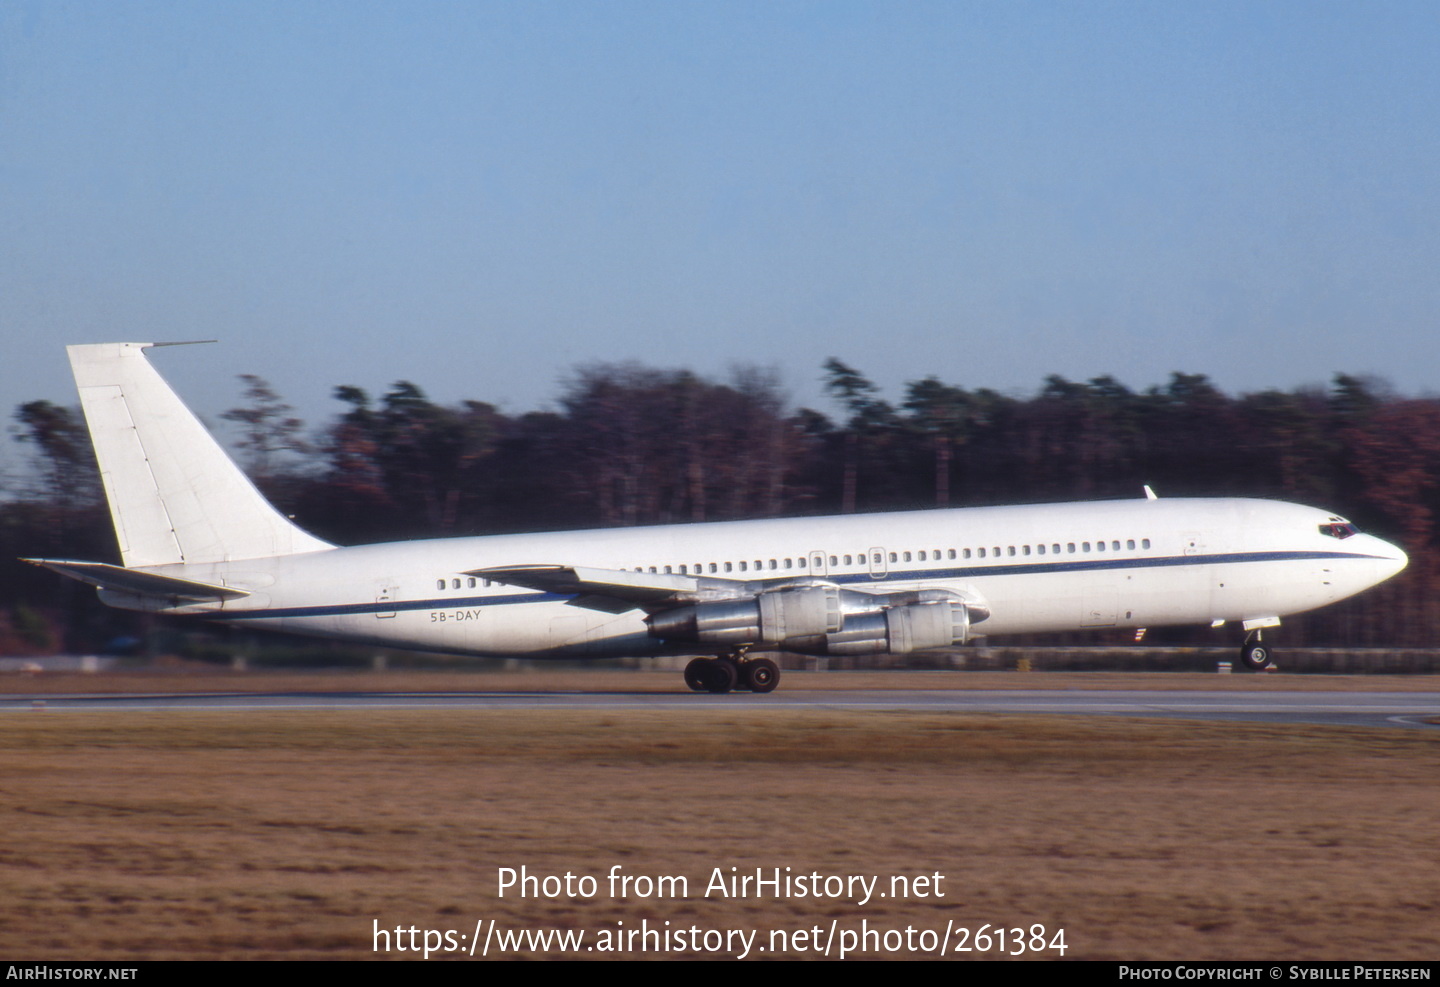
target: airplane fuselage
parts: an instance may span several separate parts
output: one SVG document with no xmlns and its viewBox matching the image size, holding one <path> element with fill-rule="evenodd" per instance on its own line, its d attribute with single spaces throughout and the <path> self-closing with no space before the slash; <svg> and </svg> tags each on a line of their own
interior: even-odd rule
<svg viewBox="0 0 1440 987">
<path fill-rule="evenodd" d="M 427 540 L 333 549 L 268 559 L 152 567 L 155 572 L 246 590 L 245 598 L 164 608 L 241 625 L 465 655 L 553 657 L 610 657 L 715 651 L 652 637 L 639 607 L 617 615 L 570 605 L 571 596 L 496 583 L 468 572 L 520 564 L 550 563 L 691 576 L 778 588 L 820 582 L 874 594 L 938 588 L 985 602 L 989 614 L 974 632 L 991 635 L 1244 621 L 1307 611 L 1355 594 L 1403 568 L 1404 554 L 1378 538 L 1358 533 L 1339 539 L 1322 531 L 1336 519 L 1321 510 L 1286 503 L 1241 499 L 1140 500 L 981 508 Z M 144 602 L 106 591 L 107 600 L 123 607 Z"/>
</svg>

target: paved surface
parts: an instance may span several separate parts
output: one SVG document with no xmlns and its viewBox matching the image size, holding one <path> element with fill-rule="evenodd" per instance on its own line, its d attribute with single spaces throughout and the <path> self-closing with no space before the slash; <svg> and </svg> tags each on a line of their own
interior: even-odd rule
<svg viewBox="0 0 1440 987">
<path fill-rule="evenodd" d="M 132 695 L 0 696 L 0 712 L 140 711 L 316 709 L 507 709 L 530 708 L 617 710 L 634 709 L 684 709 L 698 712 L 744 709 L 888 709 L 934 712 L 971 712 L 1062 715 L 1104 715 L 1428 729 L 1440 729 L 1440 693 L 1360 692 L 1260 692 L 1034 690 L 1014 691 L 913 690 L 786 691 L 760 696 L 740 692 L 727 695 L 606 692 L 344 693 L 229 693 Z"/>
</svg>

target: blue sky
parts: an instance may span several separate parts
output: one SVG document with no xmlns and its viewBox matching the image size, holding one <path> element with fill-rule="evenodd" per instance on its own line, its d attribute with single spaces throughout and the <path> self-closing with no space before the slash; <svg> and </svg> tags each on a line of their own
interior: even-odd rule
<svg viewBox="0 0 1440 987">
<path fill-rule="evenodd" d="M 346 382 L 377 392 L 405 377 L 442 402 L 476 397 L 516 413 L 552 403 L 568 370 L 586 362 L 635 360 L 722 376 L 737 362 L 777 367 L 796 404 L 820 404 L 820 362 L 838 355 L 899 397 L 902 383 L 931 374 L 956 384 L 1030 394 L 1050 372 L 1081 380 L 1108 372 L 1136 389 L 1165 381 L 1172 370 L 1208 374 L 1230 392 L 1326 383 L 1335 371 L 1381 375 L 1406 394 L 1437 391 L 1440 231 L 1440 3 L 623 2 L 82 2 L 6 0 L 0 21 L 0 407 L 38 398 L 74 403 L 61 347 L 70 342 L 220 338 L 221 346 L 167 351 L 156 362 L 207 417 L 239 403 L 238 373 L 262 374 L 314 425 L 339 409 L 329 391 Z"/>
</svg>

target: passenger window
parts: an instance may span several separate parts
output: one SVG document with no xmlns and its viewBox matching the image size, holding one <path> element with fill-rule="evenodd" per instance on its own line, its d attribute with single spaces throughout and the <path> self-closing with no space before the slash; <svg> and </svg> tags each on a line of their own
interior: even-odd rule
<svg viewBox="0 0 1440 987">
<path fill-rule="evenodd" d="M 1146 538 L 1142 540 L 1142 548 L 1148 551 L 1151 547 L 1151 543 L 1150 539 Z"/>
<path fill-rule="evenodd" d="M 852 556 L 848 554 L 843 556 L 844 561 L 844 565 L 848 566 L 852 565 Z"/>
<path fill-rule="evenodd" d="M 1106 544 L 1103 540 L 1098 542 L 1097 543 L 1097 550 L 1102 552 L 1106 550 Z"/>
<path fill-rule="evenodd" d="M 1067 543 L 1067 552 L 1071 554 L 1076 552 L 1076 543 Z"/>
<path fill-rule="evenodd" d="M 1120 551 L 1120 544 L 1119 540 L 1112 540 L 1112 550 L 1116 551 Z"/>
<path fill-rule="evenodd" d="M 1136 546 L 1134 539 L 1128 539 L 1126 543 L 1127 550 L 1134 550 Z"/>
<path fill-rule="evenodd" d="M 1023 555 L 1028 557 L 1031 553 L 1031 546 L 1025 545 L 1023 548 Z"/>
<path fill-rule="evenodd" d="M 972 552 L 970 548 L 965 548 L 963 551 L 963 558 L 969 560 L 972 556 Z"/>
<path fill-rule="evenodd" d="M 1012 557 L 1016 556 L 1016 550 L 1015 546 L 1008 546 L 1007 551 L 1008 556 Z"/>
<path fill-rule="evenodd" d="M 908 562 L 912 561 L 911 552 L 905 551 L 903 554 L 903 561 Z"/>
<path fill-rule="evenodd" d="M 832 554 L 829 558 L 829 566 L 834 567 L 838 565 L 838 557 Z"/>
<path fill-rule="evenodd" d="M 948 550 L 948 558 L 951 560 L 955 560 L 957 556 L 956 550 L 952 548 Z"/>
<path fill-rule="evenodd" d="M 979 558 L 986 558 L 986 549 L 982 547 L 978 549 L 978 554 Z"/>
<path fill-rule="evenodd" d="M 724 572 L 729 573 L 733 571 L 733 566 L 731 562 L 728 561 L 724 563 Z"/>
<path fill-rule="evenodd" d="M 444 579 L 438 579 L 437 582 L 437 590 L 444 590 L 446 585 Z"/>
<path fill-rule="evenodd" d="M 458 590 L 461 586 L 461 582 L 459 578 L 452 578 L 452 589 Z"/>
</svg>

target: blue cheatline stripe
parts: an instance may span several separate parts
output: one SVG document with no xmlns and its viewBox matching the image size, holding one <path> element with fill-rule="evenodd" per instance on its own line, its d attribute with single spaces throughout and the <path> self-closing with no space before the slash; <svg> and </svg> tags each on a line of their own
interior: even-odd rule
<svg viewBox="0 0 1440 987">
<path fill-rule="evenodd" d="M 882 585 L 886 583 L 1109 570 L 1170 568 L 1174 567 L 1285 561 L 1359 560 L 1369 559 L 1383 561 L 1385 557 L 1355 553 L 1300 551 L 1275 551 L 1163 557 L 1159 558 L 1089 559 L 1083 561 L 1045 562 L 890 571 L 886 576 L 877 578 L 865 573 L 813 576 L 839 584 Z M 579 594 L 533 592 L 481 596 L 309 606 L 209 613 L 197 616 L 226 621 L 296 617 L 337 616 L 427 610 L 451 610 L 478 607 L 566 601 Z M 760 583 L 778 583 L 805 577 L 807 573 L 792 571 L 784 577 L 747 580 Z"/>
</svg>

